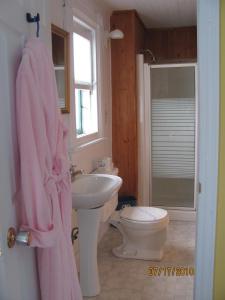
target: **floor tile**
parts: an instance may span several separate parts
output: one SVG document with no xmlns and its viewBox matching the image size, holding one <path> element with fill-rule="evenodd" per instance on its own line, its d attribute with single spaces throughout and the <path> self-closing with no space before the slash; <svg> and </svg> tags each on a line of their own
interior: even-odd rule
<svg viewBox="0 0 225 300">
<path fill-rule="evenodd" d="M 98 254 L 98 262 L 101 287 L 101 294 L 95 297 L 84 297 L 85 300 L 174 300 L 193 300 L 193 292 L 194 276 L 166 276 L 162 274 L 160 276 L 152 277 L 148 275 L 148 269 L 150 266 L 161 267 L 194 267 L 195 235 L 195 224 L 191 222 L 171 221 L 169 225 L 167 241 L 165 247 L 165 252 L 162 261 L 158 262 L 130 259 L 124 259 L 115 257 L 112 253 L 112 248 L 121 244 L 122 239 L 118 230 L 112 227 L 108 231 L 103 238 L 99 245 Z"/>
</svg>

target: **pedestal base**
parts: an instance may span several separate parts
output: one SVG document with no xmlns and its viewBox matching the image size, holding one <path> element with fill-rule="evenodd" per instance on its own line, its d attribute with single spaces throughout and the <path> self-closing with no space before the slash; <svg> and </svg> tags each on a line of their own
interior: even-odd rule
<svg viewBox="0 0 225 300">
<path fill-rule="evenodd" d="M 100 292 L 100 287 L 98 270 L 97 259 L 97 252 L 98 236 L 100 220 L 101 212 L 101 206 L 100 208 L 90 209 L 78 209 L 77 214 L 78 218 L 79 234 L 79 245 L 80 267 L 80 283 L 83 295 L 89 297 L 98 295 Z"/>
</svg>

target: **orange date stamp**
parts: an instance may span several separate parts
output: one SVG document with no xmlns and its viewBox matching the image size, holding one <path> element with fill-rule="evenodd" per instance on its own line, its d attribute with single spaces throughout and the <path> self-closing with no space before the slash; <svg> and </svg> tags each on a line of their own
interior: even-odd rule
<svg viewBox="0 0 225 300">
<path fill-rule="evenodd" d="M 193 276 L 195 275 L 195 271 L 194 267 L 180 266 L 164 266 L 166 267 L 158 266 L 152 266 L 148 267 L 147 275 L 156 277 L 163 276 Z"/>
</svg>

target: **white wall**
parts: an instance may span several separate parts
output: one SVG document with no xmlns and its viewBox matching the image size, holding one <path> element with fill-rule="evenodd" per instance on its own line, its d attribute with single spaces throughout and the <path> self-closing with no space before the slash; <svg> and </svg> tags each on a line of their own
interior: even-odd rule
<svg viewBox="0 0 225 300">
<path fill-rule="evenodd" d="M 110 41 L 107 39 L 106 34 L 110 27 L 110 17 L 111 11 L 109 7 L 104 5 L 100 0 L 66 0 L 66 8 L 62 7 L 63 0 L 51 0 L 50 2 L 51 22 L 56 25 L 71 33 L 71 55 L 70 59 L 71 81 L 71 113 L 62 115 L 70 130 L 69 141 L 69 148 L 72 153 L 72 159 L 77 168 L 82 169 L 89 173 L 93 170 L 94 166 L 93 162 L 105 156 L 112 156 L 112 137 L 111 133 L 112 129 L 111 127 L 112 121 L 111 88 L 111 73 L 110 64 L 111 60 L 110 53 Z M 100 80 L 102 105 L 101 109 L 102 111 L 102 126 L 103 138 L 96 143 L 80 148 L 76 145 L 75 134 L 75 115 L 74 106 L 73 71 L 72 41 L 73 23 L 73 16 L 76 12 L 83 14 L 89 18 L 89 19 L 98 24 L 100 35 L 100 72 L 101 76 Z M 75 211 L 73 211 L 73 226 L 77 226 L 77 220 Z M 74 249 L 76 254 L 76 258 L 78 258 L 78 242 L 75 242 Z"/>
<path fill-rule="evenodd" d="M 98 24 L 100 29 L 100 39 L 101 43 L 100 48 L 100 64 L 101 68 L 100 72 L 101 76 L 101 82 L 100 80 L 101 89 L 102 109 L 103 139 L 94 144 L 86 146 L 81 149 L 76 148 L 75 133 L 74 96 L 73 83 L 73 67 L 72 46 L 71 49 L 71 57 L 70 61 L 71 67 L 71 113 L 62 115 L 70 128 L 70 136 L 69 147 L 72 152 L 73 162 L 79 169 L 81 168 L 90 173 L 94 168 L 93 161 L 105 156 L 111 156 L 112 152 L 111 141 L 111 96 L 111 90 L 110 49 L 110 42 L 106 37 L 106 31 L 108 31 L 110 27 L 110 17 L 111 11 L 109 7 L 104 5 L 102 1 L 94 0 L 67 0 L 65 9 L 62 6 L 62 0 L 51 0 L 51 19 L 52 23 L 64 29 L 69 32 L 73 33 L 73 14 L 80 12 L 86 15 L 90 19 Z"/>
</svg>

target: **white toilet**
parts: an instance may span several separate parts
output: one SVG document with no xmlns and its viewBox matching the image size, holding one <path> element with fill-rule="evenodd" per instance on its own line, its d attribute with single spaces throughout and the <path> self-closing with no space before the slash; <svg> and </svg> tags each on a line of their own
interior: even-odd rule
<svg viewBox="0 0 225 300">
<path fill-rule="evenodd" d="M 115 255 L 119 257 L 140 259 L 147 260 L 161 260 L 163 256 L 164 245 L 166 240 L 167 234 L 167 229 L 169 221 L 168 214 L 166 210 L 154 207 L 126 207 L 119 212 L 120 213 L 116 212 L 111 218 L 110 223 L 119 229 L 123 237 L 123 241 L 121 245 L 117 247 L 112 250 Z"/>
</svg>

